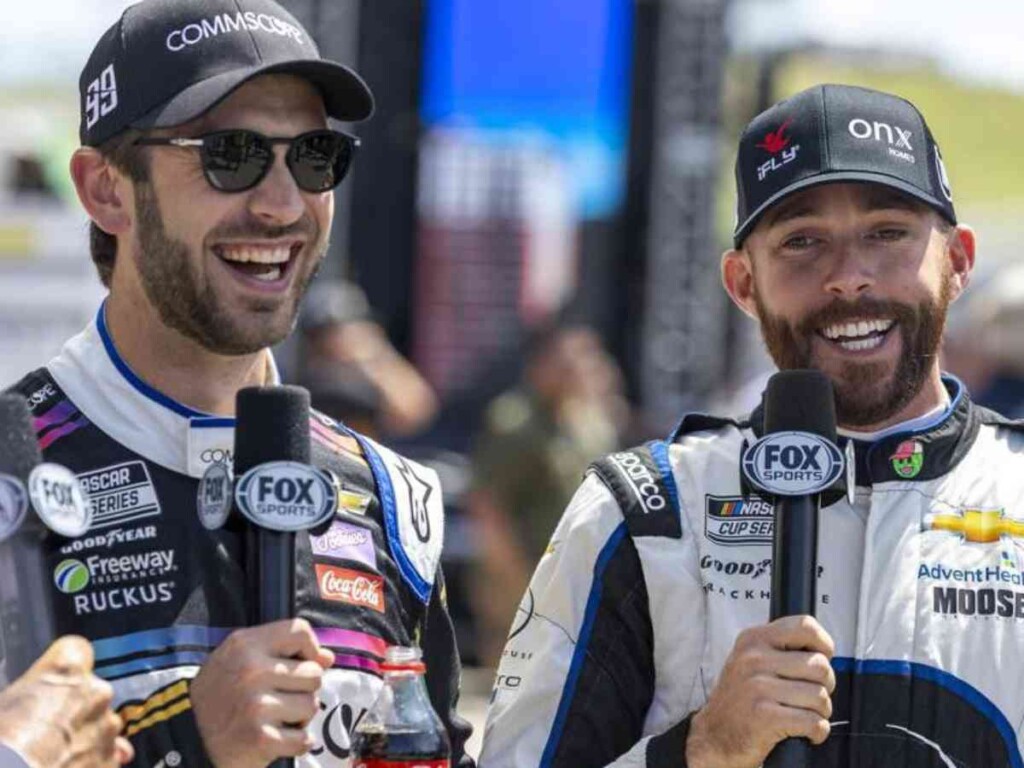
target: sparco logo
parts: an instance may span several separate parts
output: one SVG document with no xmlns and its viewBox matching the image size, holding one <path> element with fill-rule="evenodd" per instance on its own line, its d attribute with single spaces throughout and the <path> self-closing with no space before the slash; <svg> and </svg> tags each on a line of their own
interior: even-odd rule
<svg viewBox="0 0 1024 768">
<path fill-rule="evenodd" d="M 611 459 L 619 469 L 626 479 L 645 512 L 655 512 L 665 509 L 668 503 L 656 478 L 650 470 L 637 455 L 631 452 L 620 452 L 611 455 Z"/>
<path fill-rule="evenodd" d="M 384 613 L 383 579 L 379 576 L 367 574 L 348 569 L 317 564 L 315 568 L 321 597 L 328 600 L 366 607 Z"/>
<path fill-rule="evenodd" d="M 757 562 L 735 561 L 725 561 L 715 558 L 710 555 L 704 555 L 700 562 L 701 569 L 710 569 L 726 575 L 736 575 L 747 576 L 753 579 L 757 579 L 770 571 L 772 561 L 770 557 Z"/>
<path fill-rule="evenodd" d="M 912 164 L 916 162 L 913 153 L 914 149 L 911 144 L 912 132 L 900 127 L 877 121 L 870 122 L 861 118 L 856 118 L 851 120 L 848 126 L 848 131 L 854 138 L 879 142 L 884 142 L 888 144 L 888 152 L 892 156 Z"/>
<path fill-rule="evenodd" d="M 170 32 L 166 39 L 166 48 L 173 52 L 178 52 L 189 46 L 193 46 L 207 39 L 231 32 L 248 31 L 260 31 L 290 37 L 298 43 L 302 44 L 302 31 L 294 25 L 277 17 L 266 14 L 249 11 L 232 14 L 226 13 L 209 18 L 205 18 Z"/>
<path fill-rule="evenodd" d="M 1005 618 L 1024 619 L 1024 593 L 1006 589 L 984 588 L 976 589 L 934 586 L 933 591 L 933 611 L 940 614 L 971 616 L 995 616 Z"/>
</svg>

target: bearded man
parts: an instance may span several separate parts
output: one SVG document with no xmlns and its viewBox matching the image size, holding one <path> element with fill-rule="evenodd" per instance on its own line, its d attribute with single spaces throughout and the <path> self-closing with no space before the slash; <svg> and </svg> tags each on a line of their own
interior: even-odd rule
<svg viewBox="0 0 1024 768">
<path fill-rule="evenodd" d="M 451 737 L 453 765 L 472 765 L 462 748 L 471 728 L 454 714 L 460 668 L 439 566 L 444 513 L 436 475 L 318 413 L 310 421 L 313 463 L 333 474 L 343 492 L 328 530 L 297 535 L 297 618 L 246 628 L 244 528 L 235 521 L 211 531 L 197 519 L 197 487 L 205 470 L 233 450 L 236 393 L 243 387 L 277 384 L 278 376 L 269 348 L 292 331 L 301 297 L 325 256 L 334 210 L 333 193 L 351 166 L 359 142 L 327 120 L 363 120 L 372 113 L 372 95 L 357 73 L 322 58 L 308 32 L 274 0 L 144 0 L 129 7 L 97 43 L 80 77 L 81 143 L 70 164 L 79 199 L 91 220 L 91 255 L 109 295 L 91 324 L 45 367 L 26 376 L 14 388 L 30 400 L 43 457 L 73 469 L 91 493 L 93 527 L 76 542 L 52 536 L 45 543 L 58 631 L 79 633 L 94 643 L 97 676 L 109 681 L 138 766 L 247 768 L 295 757 L 301 766 L 349 766 L 349 732 L 382 689 L 381 665 L 387 645 L 421 645 L 431 700 Z"/>
<path fill-rule="evenodd" d="M 801 615 L 769 622 L 773 506 L 740 488 L 740 454 L 763 430 L 761 408 L 742 421 L 688 415 L 668 443 L 657 441 L 594 463 L 559 525 L 516 615 L 496 681 L 480 762 L 487 766 L 669 766 L 755 768 L 787 736 L 810 739 L 815 766 L 1020 766 L 1023 705 L 1014 662 L 1001 654 L 1024 643 L 1024 586 L 1017 538 L 1024 490 L 1021 427 L 973 404 L 961 383 L 940 373 L 937 354 L 948 304 L 964 292 L 975 260 L 975 234 L 957 221 L 939 149 L 918 109 L 896 96 L 859 88 L 825 84 L 806 90 L 756 116 L 740 138 L 737 163 L 738 215 L 733 248 L 722 256 L 722 281 L 733 302 L 759 323 L 765 343 L 779 369 L 818 368 L 833 382 L 841 442 L 856 454 L 855 492 L 824 507 L 820 514 L 816 618 Z"/>
</svg>

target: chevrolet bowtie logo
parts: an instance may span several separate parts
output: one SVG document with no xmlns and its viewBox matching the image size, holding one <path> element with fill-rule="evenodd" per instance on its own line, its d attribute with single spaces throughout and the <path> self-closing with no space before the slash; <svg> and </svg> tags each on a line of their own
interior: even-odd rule
<svg viewBox="0 0 1024 768">
<path fill-rule="evenodd" d="M 924 530 L 943 530 L 958 533 L 970 542 L 981 543 L 997 542 L 1003 535 L 1024 538 L 1024 522 L 1006 516 L 1003 509 L 990 510 L 966 509 L 960 514 L 938 514 L 926 516 L 924 523 Z"/>
</svg>

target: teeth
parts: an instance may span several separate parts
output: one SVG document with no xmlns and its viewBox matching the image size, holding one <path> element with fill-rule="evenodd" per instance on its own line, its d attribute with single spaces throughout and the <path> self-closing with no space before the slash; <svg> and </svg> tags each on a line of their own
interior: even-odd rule
<svg viewBox="0 0 1024 768">
<path fill-rule="evenodd" d="M 877 319 L 835 324 L 822 329 L 823 335 L 832 340 L 845 339 L 854 339 L 864 337 L 871 333 L 885 333 L 893 324 L 894 320 L 885 320 Z"/>
<path fill-rule="evenodd" d="M 839 346 L 850 351 L 857 351 L 875 348 L 882 344 L 884 338 L 878 335 L 874 337 L 857 340 L 843 340 L 838 342 Z"/>
<path fill-rule="evenodd" d="M 257 274 L 253 274 L 252 277 L 259 280 L 269 282 L 274 281 L 279 279 L 282 271 L 280 267 L 275 267 L 268 271 Z"/>
<path fill-rule="evenodd" d="M 240 263 L 283 264 L 289 260 L 291 249 L 287 247 L 263 248 L 252 247 L 220 246 L 219 251 L 221 257 L 228 261 Z"/>
</svg>

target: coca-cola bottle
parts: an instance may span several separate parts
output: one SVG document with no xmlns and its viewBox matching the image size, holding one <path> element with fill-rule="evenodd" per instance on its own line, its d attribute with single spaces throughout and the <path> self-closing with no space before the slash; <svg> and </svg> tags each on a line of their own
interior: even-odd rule
<svg viewBox="0 0 1024 768">
<path fill-rule="evenodd" d="M 385 660 L 381 667 L 384 677 L 384 685 L 376 701 L 358 722 L 352 737 L 353 768 L 450 768 L 450 744 L 448 736 L 429 699 L 424 680 L 425 666 L 421 659 L 420 648 L 392 646 L 387 649 Z"/>
</svg>

